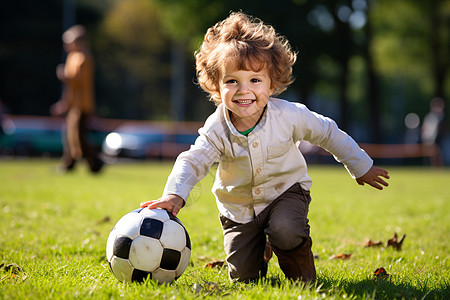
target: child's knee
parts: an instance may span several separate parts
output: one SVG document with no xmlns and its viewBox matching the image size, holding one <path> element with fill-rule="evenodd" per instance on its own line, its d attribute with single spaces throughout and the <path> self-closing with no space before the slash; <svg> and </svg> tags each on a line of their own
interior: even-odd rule
<svg viewBox="0 0 450 300">
<path fill-rule="evenodd" d="M 294 222 L 288 219 L 279 219 L 275 221 L 272 221 L 269 228 L 265 231 L 268 236 L 270 243 L 277 248 L 284 250 L 290 250 L 295 248 L 299 246 L 305 239 L 309 237 L 309 227 L 306 219 L 302 221 L 298 222 Z"/>
</svg>

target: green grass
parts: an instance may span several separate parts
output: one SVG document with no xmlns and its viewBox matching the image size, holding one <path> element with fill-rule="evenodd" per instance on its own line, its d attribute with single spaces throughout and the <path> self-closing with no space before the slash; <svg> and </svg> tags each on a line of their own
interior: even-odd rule
<svg viewBox="0 0 450 300">
<path fill-rule="evenodd" d="M 159 198 L 171 167 L 170 163 L 119 164 L 107 167 L 104 173 L 99 176 L 90 175 L 84 163 L 72 174 L 57 174 L 51 169 L 58 163 L 53 160 L 0 160 L 0 265 L 0 299 L 87 299 L 140 299 L 191 299 L 195 298 L 256 299 L 315 299 L 372 298 L 381 299 L 404 298 L 429 299 L 450 299 L 449 239 L 450 235 L 450 169 L 435 170 L 427 168 L 389 168 L 391 176 L 390 187 L 383 191 L 358 186 L 342 167 L 310 165 L 310 174 L 314 181 L 310 211 L 311 233 L 314 241 L 313 250 L 318 257 L 316 264 L 318 279 L 315 285 L 306 287 L 288 282 L 280 270 L 275 256 L 270 262 L 268 277 L 258 284 L 233 283 L 228 280 L 226 267 L 221 269 L 209 269 L 204 267 L 208 262 L 225 258 L 222 244 L 223 240 L 214 199 L 210 191 L 214 176 L 208 176 L 196 187 L 188 205 L 181 212 L 179 217 L 188 229 L 192 242 L 191 264 L 180 278 L 170 286 L 160 286 L 150 281 L 140 284 L 123 284 L 116 280 L 109 270 L 105 256 L 106 239 L 115 222 L 124 214 L 138 207 L 141 201 Z M 381 240 L 384 244 L 395 232 L 406 237 L 401 252 L 390 248 L 364 248 L 365 239 Z M 373 271 L 383 266 L 390 275 L 387 279 L 374 279 Z M 350 260 L 329 259 L 332 254 L 352 253 Z M 17 266 L 7 268 L 11 263 Z"/>
</svg>

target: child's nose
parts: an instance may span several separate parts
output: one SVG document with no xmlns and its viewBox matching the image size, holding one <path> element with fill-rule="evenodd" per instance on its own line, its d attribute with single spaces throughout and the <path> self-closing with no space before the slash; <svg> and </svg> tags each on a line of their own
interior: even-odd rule
<svg viewBox="0 0 450 300">
<path fill-rule="evenodd" d="M 249 85 L 245 83 L 241 83 L 239 86 L 238 92 L 239 91 L 241 93 L 248 93 L 250 90 Z"/>
</svg>

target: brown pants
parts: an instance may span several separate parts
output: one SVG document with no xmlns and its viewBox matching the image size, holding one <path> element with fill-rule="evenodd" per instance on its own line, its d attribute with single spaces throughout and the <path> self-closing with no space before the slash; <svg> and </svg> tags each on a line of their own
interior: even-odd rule
<svg viewBox="0 0 450 300">
<path fill-rule="evenodd" d="M 63 167 L 67 170 L 71 170 L 75 167 L 77 160 L 84 158 L 87 160 L 91 172 L 97 173 L 101 170 L 103 163 L 99 157 L 99 149 L 88 142 L 88 124 L 89 116 L 81 113 L 78 110 L 74 109 L 69 111 L 66 120 L 66 134 L 64 144 L 64 152 L 62 158 Z"/>
<path fill-rule="evenodd" d="M 279 249 L 288 251 L 296 248 L 309 238 L 310 231 L 309 222 L 307 216 L 311 199 L 309 191 L 303 190 L 298 182 L 290 188 L 275 200 L 249 223 L 243 224 L 237 223 L 221 215 L 219 216 L 222 226 L 224 237 L 224 246 L 227 258 L 230 279 L 247 282 L 255 280 L 266 275 L 267 271 L 267 263 L 264 258 L 264 253 L 266 242 L 266 236 L 273 247 Z"/>
</svg>

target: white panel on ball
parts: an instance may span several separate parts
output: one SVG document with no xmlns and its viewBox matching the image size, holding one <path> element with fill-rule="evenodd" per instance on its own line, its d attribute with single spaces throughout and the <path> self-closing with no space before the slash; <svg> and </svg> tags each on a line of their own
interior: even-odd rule
<svg viewBox="0 0 450 300">
<path fill-rule="evenodd" d="M 160 268 L 152 272 L 152 280 L 158 281 L 160 283 L 170 283 L 174 280 L 175 276 L 175 271 L 165 270 Z"/>
<path fill-rule="evenodd" d="M 114 271 L 114 275 L 115 275 L 117 279 L 123 282 L 131 282 L 131 275 L 133 271 L 133 267 L 131 265 L 129 260 L 117 257 L 113 257 L 110 263 L 111 267 Z"/>
<path fill-rule="evenodd" d="M 162 209 L 151 209 L 145 208 L 139 213 L 144 217 L 151 217 L 151 218 L 159 220 L 163 222 L 167 221 L 170 219 L 168 214 L 166 210 Z"/>
<path fill-rule="evenodd" d="M 167 248 L 176 250 L 181 251 L 185 248 L 186 244 L 186 237 L 183 226 L 174 221 L 170 220 L 166 222 L 165 221 L 160 241 L 164 248 Z"/>
<path fill-rule="evenodd" d="M 140 270 L 144 270 L 148 272 L 151 272 L 158 268 L 162 257 L 163 249 L 160 242 L 158 240 L 148 237 L 144 236 L 140 236 L 135 239 L 131 245 L 129 259 L 132 265 L 136 268 Z"/>
<path fill-rule="evenodd" d="M 115 227 L 116 229 L 116 235 L 123 235 L 128 237 L 132 239 L 134 239 L 139 236 L 140 232 L 140 228 L 142 220 L 142 216 L 138 213 L 131 212 L 123 216 L 117 223 Z"/>
</svg>

